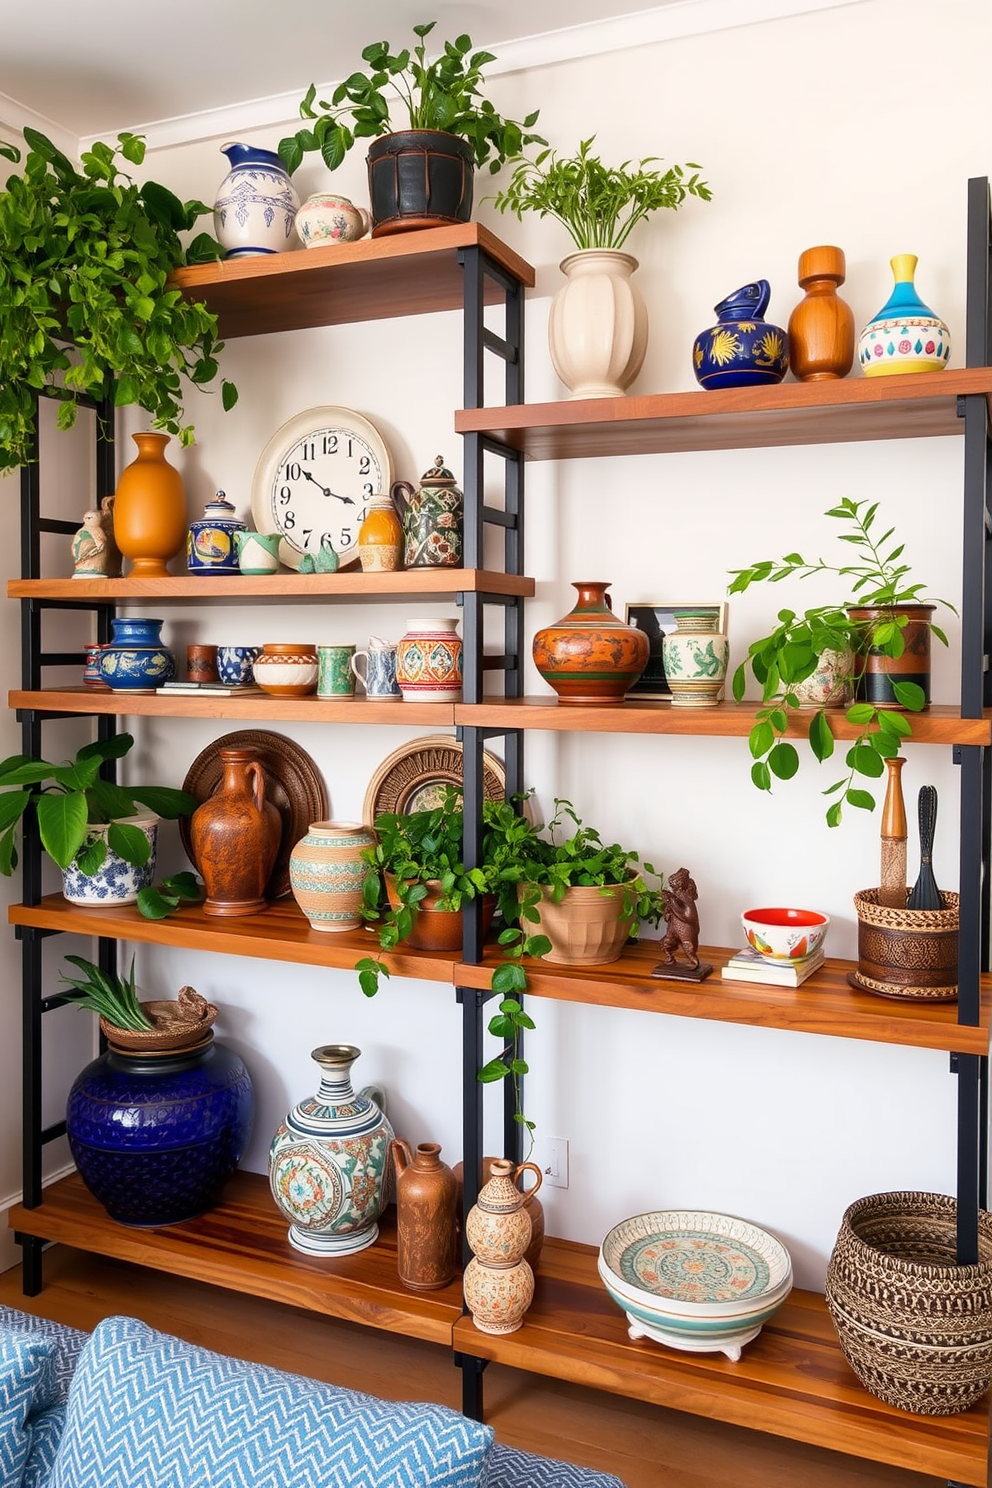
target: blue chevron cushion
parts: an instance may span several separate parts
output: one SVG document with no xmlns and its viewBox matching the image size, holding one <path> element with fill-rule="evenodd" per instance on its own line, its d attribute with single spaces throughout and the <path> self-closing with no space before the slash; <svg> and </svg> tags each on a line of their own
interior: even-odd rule
<svg viewBox="0 0 992 1488">
<path fill-rule="evenodd" d="M 20 1488 L 30 1445 L 29 1415 L 52 1403 L 54 1343 L 40 1334 L 14 1333 L 0 1337 L 0 1485 L 4 1488 Z"/>
<path fill-rule="evenodd" d="M 134 1319 L 115 1316 L 99 1324 L 83 1350 L 70 1389 L 66 1423 L 48 1488 L 261 1488 L 478 1488 L 491 1447 L 493 1431 L 443 1406 L 389 1402 L 211 1352 L 159 1332 Z"/>
<path fill-rule="evenodd" d="M 67 1399 L 69 1384 L 79 1355 L 88 1338 L 87 1333 L 42 1317 L 37 1317 L 7 1306 L 0 1306 L 0 1335 L 25 1334 L 50 1338 L 53 1345 L 52 1384 L 53 1402 L 63 1402 Z"/>
<path fill-rule="evenodd" d="M 21 1488 L 46 1488 L 53 1468 L 65 1422 L 66 1408 L 64 1404 L 57 1404 L 29 1418 L 27 1425 L 29 1440 L 28 1451 L 21 1480 Z"/>
<path fill-rule="evenodd" d="M 549 1488 L 626 1488 L 621 1480 L 612 1475 L 600 1473 L 562 1461 L 536 1455 L 495 1443 L 487 1465 L 485 1488 Z"/>
</svg>

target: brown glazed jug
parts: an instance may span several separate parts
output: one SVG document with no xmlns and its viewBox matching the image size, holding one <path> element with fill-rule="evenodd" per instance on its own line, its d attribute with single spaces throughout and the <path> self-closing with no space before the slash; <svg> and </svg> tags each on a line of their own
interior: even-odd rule
<svg viewBox="0 0 992 1488">
<path fill-rule="evenodd" d="M 837 287 L 845 282 L 846 270 L 845 255 L 840 248 L 825 245 L 807 249 L 799 258 L 798 281 L 806 296 L 793 310 L 788 325 L 790 367 L 799 381 L 810 382 L 842 378 L 850 372 L 853 363 L 855 346 L 855 328 L 851 307 L 837 295 Z"/>
<path fill-rule="evenodd" d="M 184 485 L 181 475 L 165 458 L 165 449 L 170 440 L 169 435 L 148 432 L 131 435 L 138 448 L 138 456 L 120 473 L 113 510 L 114 534 L 119 551 L 131 561 L 130 577 L 168 577 L 167 561 L 179 553 L 186 541 L 187 519 Z"/>
<path fill-rule="evenodd" d="M 250 749 L 225 747 L 218 751 L 223 764 L 223 777 L 219 789 L 193 813 L 190 824 L 192 856 L 206 887 L 205 915 L 247 915 L 265 907 L 265 890 L 280 845 L 282 824 L 277 808 L 266 799 L 264 771 Z"/>
<path fill-rule="evenodd" d="M 399 1279 L 405 1287 L 417 1291 L 437 1290 L 451 1283 L 457 1268 L 457 1231 L 456 1214 L 459 1186 L 451 1168 L 440 1160 L 440 1145 L 422 1142 L 413 1153 L 406 1141 L 396 1138 L 390 1145 L 396 1176 L 397 1227 L 397 1259 Z"/>
</svg>

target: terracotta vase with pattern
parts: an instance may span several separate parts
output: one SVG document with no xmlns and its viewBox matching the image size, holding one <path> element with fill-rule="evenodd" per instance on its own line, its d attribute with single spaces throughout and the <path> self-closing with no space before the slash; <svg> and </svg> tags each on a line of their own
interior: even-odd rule
<svg viewBox="0 0 992 1488">
<path fill-rule="evenodd" d="M 453 1170 L 440 1160 L 440 1146 L 435 1143 L 421 1143 L 413 1152 L 404 1140 L 397 1138 L 390 1144 L 396 1179 L 397 1227 L 397 1265 L 399 1278 L 403 1285 L 414 1291 L 430 1291 L 442 1288 L 451 1283 L 457 1268 L 457 1210 L 459 1186 Z"/>
<path fill-rule="evenodd" d="M 492 1176 L 480 1192 L 478 1200 L 466 1217 L 465 1234 L 474 1256 L 464 1273 L 464 1297 L 477 1329 L 492 1334 L 507 1334 L 518 1330 L 533 1298 L 534 1286 L 533 1271 L 524 1257 L 531 1239 L 531 1221 L 526 1205 L 540 1186 L 543 1176 L 535 1164 L 527 1163 L 516 1166 L 508 1160 L 496 1160 L 492 1166 Z M 514 1182 L 522 1171 L 533 1171 L 538 1181 L 528 1195 L 521 1193 Z"/>
<path fill-rule="evenodd" d="M 573 609 L 554 625 L 538 631 L 534 638 L 532 650 L 535 664 L 542 677 L 553 687 L 563 705 L 621 705 L 628 691 L 640 677 L 648 663 L 650 644 L 644 632 L 619 620 L 612 612 L 606 594 L 608 582 L 573 582 L 579 598 Z"/>
<path fill-rule="evenodd" d="M 336 822 L 312 822 L 307 833 L 294 847 L 290 859 L 290 883 L 294 897 L 314 930 L 330 932 L 358 929 L 363 924 L 361 909 L 366 868 L 362 855 L 364 850 L 376 841 L 374 833 L 362 823 Z"/>
</svg>

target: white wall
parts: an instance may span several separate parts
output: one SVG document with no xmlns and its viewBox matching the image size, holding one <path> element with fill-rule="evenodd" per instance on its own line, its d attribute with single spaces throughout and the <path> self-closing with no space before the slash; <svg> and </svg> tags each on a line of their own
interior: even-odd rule
<svg viewBox="0 0 992 1488">
<path fill-rule="evenodd" d="M 955 366 L 964 365 L 965 180 L 989 170 L 984 80 L 992 23 L 985 1 L 869 0 L 854 6 L 512 74 L 493 85 L 496 105 L 518 115 L 538 105 L 546 136 L 566 153 L 593 131 L 607 160 L 650 155 L 702 161 L 715 198 L 639 228 L 631 241 L 651 319 L 650 351 L 634 392 L 691 389 L 690 343 L 729 290 L 763 275 L 773 283 L 770 319 L 784 325 L 797 299 L 797 255 L 816 242 L 839 243 L 848 255 L 847 297 L 860 327 L 888 297 L 892 254 L 919 254 L 918 291 L 951 325 Z M 595 1244 L 619 1218 L 648 1207 L 695 1205 L 745 1214 L 775 1230 L 792 1250 L 800 1283 L 818 1287 L 843 1208 L 859 1195 L 892 1187 L 954 1189 L 954 1085 L 942 1053 L 535 1001 L 527 1106 L 541 1133 L 570 1139 L 571 1187 L 545 1193 L 552 1232 Z M 527 569 L 539 583 L 527 615 L 530 632 L 571 608 L 571 579 L 610 578 L 615 601 L 721 599 L 730 568 L 795 548 L 829 556 L 832 526 L 821 514 L 841 496 L 879 498 L 931 592 L 958 600 L 961 440 L 927 441 L 650 457 L 529 467 Z M 571 797 L 586 820 L 670 872 L 685 862 L 699 883 L 703 940 L 736 945 L 741 908 L 786 899 L 828 911 L 834 954 L 855 954 L 854 891 L 877 880 L 877 821 L 854 813 L 837 832 L 824 827 L 822 789 L 839 774 L 804 760 L 799 778 L 767 799 L 750 788 L 744 741 L 582 736 L 529 735 L 527 774 L 545 811 L 556 793 Z M 396 1128 L 411 1141 L 440 1140 L 450 1161 L 460 1154 L 459 1014 L 449 989 L 395 979 L 369 1004 L 350 975 L 164 950 L 140 953 L 140 981 L 158 995 L 189 981 L 223 1008 L 218 1031 L 244 1054 L 255 1077 L 259 1112 L 247 1166 L 263 1171 L 270 1134 L 287 1106 L 315 1087 L 309 1049 L 327 1041 L 355 1041 L 364 1052 L 355 1074 L 388 1085 Z M 242 389 L 238 409 L 225 417 L 216 396 L 191 399 L 199 445 L 172 458 L 185 472 L 191 515 L 219 485 L 246 515 L 255 459 L 276 426 L 302 408 L 337 401 L 371 416 L 390 443 L 399 475 L 414 479 L 438 452 L 461 469 L 451 410 L 460 404 L 460 320 L 451 314 L 231 342 L 223 369 Z M 364 640 L 370 632 L 400 635 L 405 614 L 391 607 L 272 607 L 177 613 L 165 628 L 174 641 Z M 546 356 L 545 319 L 568 242 L 552 223 L 502 219 L 483 203 L 477 214 L 538 267 L 538 286 L 528 302 L 528 397 L 533 401 L 562 395 Z M 324 770 L 334 815 L 355 816 L 375 764 L 413 731 L 305 726 L 293 732 Z M 936 871 L 942 886 L 956 887 L 957 776 L 946 750 L 917 747 L 903 772 L 908 801 L 925 781 L 940 789 Z M 192 722 L 136 721 L 141 774 L 176 785 L 213 731 Z M 226 167 L 216 139 L 150 152 L 145 169 L 182 194 L 211 200 Z M 730 603 L 732 665 L 787 597 L 759 591 Z M 936 700 L 957 699 L 955 622 L 950 655 L 936 659 Z M 363 165 L 356 150 L 333 184 L 364 201 Z M 303 194 L 329 179 L 309 163 L 297 175 Z M 842 596 L 809 583 L 803 602 Z M 165 868 L 182 856 L 167 835 Z"/>
</svg>

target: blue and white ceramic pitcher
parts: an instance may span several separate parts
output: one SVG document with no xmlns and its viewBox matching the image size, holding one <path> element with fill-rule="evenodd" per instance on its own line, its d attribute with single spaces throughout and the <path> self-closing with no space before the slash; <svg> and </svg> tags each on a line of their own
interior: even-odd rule
<svg viewBox="0 0 992 1488">
<path fill-rule="evenodd" d="M 397 646 L 372 635 L 367 649 L 358 651 L 350 660 L 350 667 L 353 673 L 362 684 L 369 698 L 400 700 L 402 696 L 396 676 Z"/>
<path fill-rule="evenodd" d="M 214 230 L 227 258 L 283 252 L 295 246 L 294 223 L 300 203 L 290 178 L 277 152 L 238 143 L 228 143 L 221 148 L 230 161 L 231 169 L 220 185 L 214 208 Z"/>
</svg>

